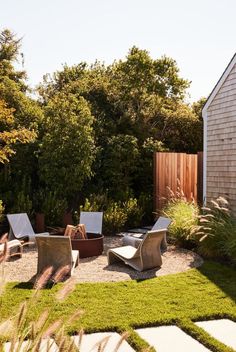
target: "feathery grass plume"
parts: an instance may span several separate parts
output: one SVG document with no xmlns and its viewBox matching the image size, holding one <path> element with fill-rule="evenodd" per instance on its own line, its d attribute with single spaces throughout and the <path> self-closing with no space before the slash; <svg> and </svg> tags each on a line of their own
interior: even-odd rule
<svg viewBox="0 0 236 352">
<path fill-rule="evenodd" d="M 79 334 L 79 339 L 78 343 L 79 349 L 80 349 L 82 341 L 82 340 L 84 333 L 84 329 L 80 329 Z"/>
<path fill-rule="evenodd" d="M 70 265 L 66 265 L 58 269 L 54 275 L 53 274 L 52 281 L 55 283 L 57 283 L 64 280 L 67 277 L 71 270 L 71 266 Z"/>
<path fill-rule="evenodd" d="M 97 352 L 104 352 L 105 349 L 107 345 L 109 340 L 111 337 L 111 335 L 109 335 L 105 337 L 94 345 L 93 348 L 97 348 Z"/>
<path fill-rule="evenodd" d="M 124 340 L 126 340 L 128 338 L 129 334 L 128 332 L 123 332 L 125 333 L 122 333 L 121 337 L 118 342 L 116 346 L 115 347 L 114 352 L 117 352 L 119 349 Z"/>
<path fill-rule="evenodd" d="M 9 252 L 8 249 L 7 241 L 8 241 L 7 239 L 8 235 L 9 234 L 5 233 L 0 240 L 0 245 L 2 245 L 3 249 L 1 249 L 0 254 L 0 264 L 7 260 Z"/>
<path fill-rule="evenodd" d="M 26 302 L 23 302 L 20 307 L 20 308 L 17 319 L 16 326 L 18 328 L 20 328 L 23 324 L 25 320 L 27 309 Z"/>
<path fill-rule="evenodd" d="M 34 289 L 39 290 L 44 288 L 48 283 L 52 275 L 53 271 L 53 267 L 51 266 L 47 268 L 39 275 L 38 275 L 36 280 L 34 284 Z"/>
<path fill-rule="evenodd" d="M 60 320 L 58 320 L 54 322 L 45 330 L 47 331 L 43 332 L 42 337 L 42 338 L 46 338 L 50 337 L 57 331 L 62 327 L 62 321 Z"/>
<path fill-rule="evenodd" d="M 221 259 L 227 260 L 233 262 L 231 263 L 236 263 L 236 220 L 231 213 L 230 208 L 229 202 L 223 197 L 218 198 L 213 200 L 209 203 L 207 207 L 202 207 L 202 214 L 200 215 L 199 222 L 202 226 L 196 226 L 194 235 L 198 238 L 199 242 L 199 253 L 208 258 Z"/>
<path fill-rule="evenodd" d="M 42 329 L 45 325 L 47 321 L 49 316 L 49 312 L 48 310 L 44 310 L 41 314 L 39 318 L 37 320 L 35 324 L 36 331 L 38 331 Z"/>
<path fill-rule="evenodd" d="M 74 291 L 75 287 L 75 282 L 74 278 L 70 278 L 63 286 L 62 289 L 59 290 L 56 295 L 56 299 L 59 301 L 61 301 L 65 299 L 70 293 Z"/>
<path fill-rule="evenodd" d="M 191 248 L 196 246 L 196 241 L 192 233 L 192 227 L 197 225 L 198 223 L 199 209 L 197 205 L 194 200 L 188 201 L 183 191 L 179 187 L 175 193 L 168 187 L 169 194 L 166 205 L 162 211 L 163 214 L 173 220 L 168 229 L 168 232 L 172 240 L 177 244 L 184 247 Z"/>
</svg>

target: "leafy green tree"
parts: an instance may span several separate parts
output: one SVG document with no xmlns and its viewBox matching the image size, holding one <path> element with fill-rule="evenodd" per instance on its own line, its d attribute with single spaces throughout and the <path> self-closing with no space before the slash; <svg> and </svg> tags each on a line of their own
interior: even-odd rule
<svg viewBox="0 0 236 352">
<path fill-rule="evenodd" d="M 62 92 L 51 98 L 45 108 L 45 118 L 44 125 L 45 133 L 42 139 L 39 154 L 39 168 L 40 178 L 47 188 L 58 193 L 62 197 L 66 198 L 68 201 L 75 198 L 81 190 L 85 181 L 91 177 L 91 169 L 96 151 L 94 141 L 92 124 L 93 120 L 89 107 L 84 98 L 80 97 L 79 99 L 72 94 L 66 94 Z"/>
<path fill-rule="evenodd" d="M 9 162 L 9 157 L 15 153 L 14 146 L 18 143 L 29 143 L 35 139 L 36 135 L 34 131 L 30 131 L 25 128 L 17 128 L 19 129 L 14 128 L 14 114 L 13 116 L 14 109 L 9 109 L 4 101 L 0 99 L 0 163 L 4 163 Z"/>
<path fill-rule="evenodd" d="M 17 39 L 15 35 L 9 30 L 3 30 L 0 34 L 0 87 L 1 107 L 0 107 L 1 121 L 1 160 L 6 163 L 0 167 L 0 192 L 7 205 L 11 206 L 24 179 L 32 180 L 36 174 L 37 162 L 35 155 L 35 151 L 37 148 L 37 140 L 38 128 L 43 116 L 42 111 L 38 103 L 29 97 L 29 91 L 26 84 L 26 75 L 25 71 L 16 70 L 14 65 L 22 55 L 20 54 L 21 39 Z M 3 117 L 7 114 L 8 118 Z"/>
<path fill-rule="evenodd" d="M 110 196 L 114 199 L 125 199 L 132 191 L 133 181 L 133 177 L 137 169 L 137 163 L 139 155 L 139 152 L 137 140 L 134 136 L 128 135 L 120 135 L 113 136 L 108 139 L 106 148 L 104 150 L 103 157 L 103 161 L 101 170 L 101 174 L 103 174 L 104 188 L 108 190 Z"/>
</svg>

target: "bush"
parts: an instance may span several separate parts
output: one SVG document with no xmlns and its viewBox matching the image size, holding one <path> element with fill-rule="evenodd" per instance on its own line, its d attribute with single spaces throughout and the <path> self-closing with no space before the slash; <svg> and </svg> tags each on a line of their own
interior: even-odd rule
<svg viewBox="0 0 236 352">
<path fill-rule="evenodd" d="M 208 207 L 202 208 L 204 214 L 201 214 L 199 219 L 200 225 L 195 227 L 193 232 L 199 239 L 199 252 L 204 256 L 210 258 L 226 259 L 236 263 L 236 220 L 231 214 L 228 202 L 222 197 L 220 197 L 216 200 L 212 200 Z"/>
<path fill-rule="evenodd" d="M 104 234 L 109 235 L 111 234 L 114 235 L 122 230 L 126 229 L 129 227 L 135 227 L 140 225 L 142 219 L 143 213 L 143 209 L 139 205 L 137 199 L 131 198 L 124 202 L 117 202 L 108 199 L 106 195 L 92 195 L 87 199 L 85 200 L 85 204 L 82 206 L 80 206 L 80 211 L 104 211 L 103 224 L 103 230 Z M 75 211 L 75 222 L 78 223 L 79 221 L 79 214 Z"/>
<path fill-rule="evenodd" d="M 12 213 L 27 213 L 31 218 L 33 205 L 31 198 L 30 200 L 30 196 L 23 191 L 20 191 L 16 196 L 14 204 L 11 210 Z"/>
<path fill-rule="evenodd" d="M 48 191 L 45 195 L 44 202 L 43 200 L 42 207 L 42 211 L 45 215 L 45 222 L 47 225 L 54 226 L 61 226 L 62 224 L 63 215 L 65 212 L 67 208 L 67 203 L 65 199 L 60 199 L 56 192 Z"/>
<path fill-rule="evenodd" d="M 135 227 L 140 226 L 143 215 L 143 209 L 140 207 L 136 198 L 130 198 L 121 205 L 122 206 L 127 217 L 125 224 L 125 228 Z"/>
<path fill-rule="evenodd" d="M 114 235 L 124 229 L 125 225 L 127 221 L 127 214 L 124 207 L 119 203 L 117 202 L 111 202 L 108 207 L 104 214 L 103 229 L 104 234 L 109 235 Z"/>
<path fill-rule="evenodd" d="M 172 219 L 172 222 L 168 229 L 170 235 L 178 245 L 185 247 L 190 248 L 194 246 L 196 241 L 195 241 L 193 236 L 191 235 L 192 231 L 192 227 L 198 225 L 198 219 L 199 211 L 198 207 L 194 202 L 190 202 L 183 198 L 172 198 L 165 207 L 163 211 L 164 215 Z"/>
</svg>

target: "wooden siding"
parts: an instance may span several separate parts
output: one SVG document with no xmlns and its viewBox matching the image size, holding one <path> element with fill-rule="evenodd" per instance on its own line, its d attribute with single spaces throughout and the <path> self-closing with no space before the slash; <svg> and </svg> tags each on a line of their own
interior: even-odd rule
<svg viewBox="0 0 236 352">
<path fill-rule="evenodd" d="M 223 196 L 227 198 L 235 215 L 236 215 L 236 64 L 234 66 L 209 106 L 207 112 L 207 164 L 206 187 L 206 196 L 208 201 L 219 196 Z"/>
</svg>

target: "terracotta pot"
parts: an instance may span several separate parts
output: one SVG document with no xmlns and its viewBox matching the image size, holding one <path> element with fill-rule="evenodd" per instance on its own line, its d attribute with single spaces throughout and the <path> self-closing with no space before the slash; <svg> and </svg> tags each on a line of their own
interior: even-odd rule
<svg viewBox="0 0 236 352">
<path fill-rule="evenodd" d="M 36 213 L 35 220 L 35 227 L 36 233 L 41 233 L 45 231 L 45 217 L 44 213 Z"/>
</svg>

